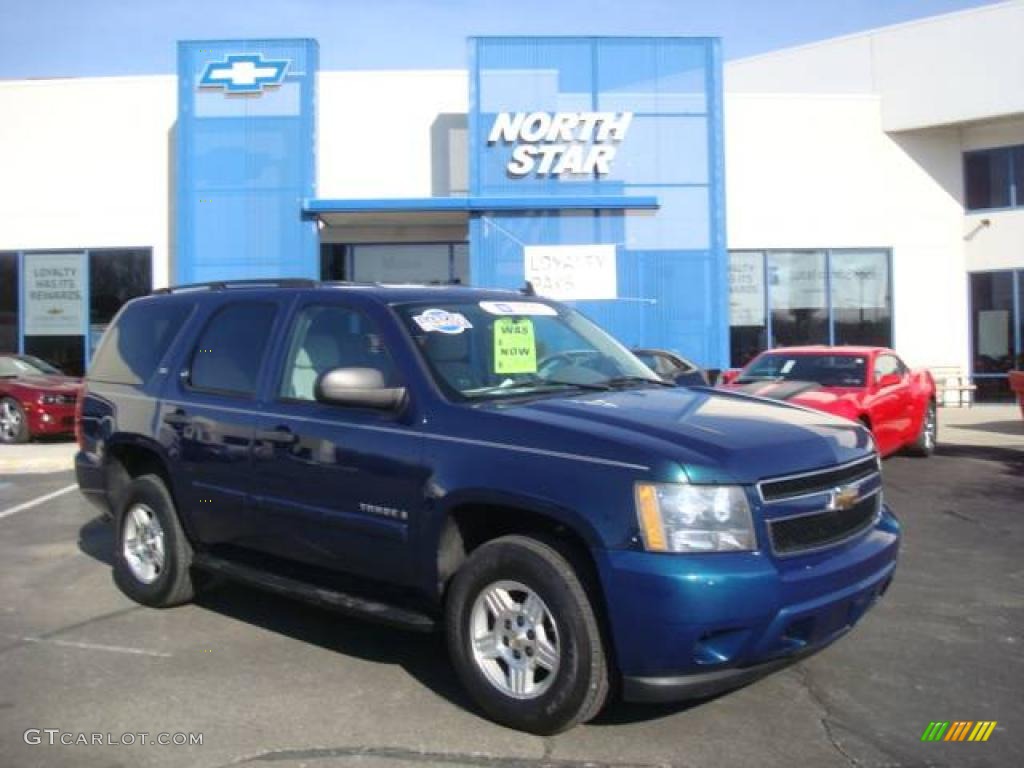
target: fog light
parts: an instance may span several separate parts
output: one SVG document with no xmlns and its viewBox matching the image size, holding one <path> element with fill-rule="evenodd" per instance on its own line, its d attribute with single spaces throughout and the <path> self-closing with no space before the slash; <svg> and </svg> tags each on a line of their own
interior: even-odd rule
<svg viewBox="0 0 1024 768">
<path fill-rule="evenodd" d="M 749 638 L 751 630 L 744 628 L 718 630 L 706 632 L 698 639 L 694 646 L 694 659 L 697 664 L 705 665 L 725 663 L 734 660 Z"/>
</svg>

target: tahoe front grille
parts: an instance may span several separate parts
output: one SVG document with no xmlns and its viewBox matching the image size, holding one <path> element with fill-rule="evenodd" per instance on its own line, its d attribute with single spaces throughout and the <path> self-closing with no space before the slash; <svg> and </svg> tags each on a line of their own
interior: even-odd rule
<svg viewBox="0 0 1024 768">
<path fill-rule="evenodd" d="M 757 485 L 763 502 L 772 502 L 830 491 L 837 487 L 859 482 L 880 472 L 877 456 L 873 456 L 845 465 L 822 470 L 766 480 Z"/>
<path fill-rule="evenodd" d="M 821 548 L 837 544 L 865 530 L 875 522 L 880 509 L 881 493 L 876 491 L 845 510 L 828 510 L 768 521 L 769 531 L 774 552 L 779 555 L 792 554 Z"/>
</svg>

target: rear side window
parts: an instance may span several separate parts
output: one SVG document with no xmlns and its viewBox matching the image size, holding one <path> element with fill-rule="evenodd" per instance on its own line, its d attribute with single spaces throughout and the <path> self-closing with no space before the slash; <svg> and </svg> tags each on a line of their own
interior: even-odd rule
<svg viewBox="0 0 1024 768">
<path fill-rule="evenodd" d="M 201 335 L 192 356 L 189 384 L 194 388 L 241 396 L 251 396 L 255 394 L 259 369 L 266 349 L 277 309 L 275 304 L 263 302 L 244 302 L 227 305 L 214 314 Z"/>
<path fill-rule="evenodd" d="M 146 301 L 129 304 L 119 316 L 115 324 L 108 329 L 90 367 L 88 378 L 93 381 L 132 385 L 143 385 L 152 375 L 194 308 L 194 302 Z"/>
</svg>

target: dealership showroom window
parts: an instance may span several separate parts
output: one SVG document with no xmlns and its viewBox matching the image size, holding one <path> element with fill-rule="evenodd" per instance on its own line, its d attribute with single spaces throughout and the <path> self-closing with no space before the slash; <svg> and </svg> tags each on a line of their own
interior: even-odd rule
<svg viewBox="0 0 1024 768">
<path fill-rule="evenodd" d="M 70 375 L 83 375 L 88 359 L 110 321 L 126 301 L 150 292 L 153 282 L 151 248 L 115 248 L 66 251 L 48 251 L 0 252 L 0 354 L 21 352 L 44 359 Z"/>
<path fill-rule="evenodd" d="M 742 367 L 761 351 L 769 347 L 826 344 L 892 346 L 892 303 L 890 287 L 890 253 L 886 250 L 820 250 L 774 251 L 734 251 L 730 253 L 730 353 L 732 366 Z"/>
</svg>

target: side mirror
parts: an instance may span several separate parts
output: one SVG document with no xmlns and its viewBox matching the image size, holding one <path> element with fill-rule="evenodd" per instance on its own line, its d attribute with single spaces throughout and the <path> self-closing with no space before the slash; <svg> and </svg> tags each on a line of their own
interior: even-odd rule
<svg viewBox="0 0 1024 768">
<path fill-rule="evenodd" d="M 722 371 L 719 377 L 718 385 L 724 385 L 731 384 L 734 380 L 738 378 L 743 369 L 729 369 Z"/>
<path fill-rule="evenodd" d="M 315 382 L 314 393 L 317 401 L 329 404 L 387 410 L 397 409 L 404 400 L 406 392 L 405 387 L 386 387 L 383 374 L 378 369 L 372 368 L 353 367 L 349 368 L 342 367 L 329 370 L 320 375 Z"/>
<path fill-rule="evenodd" d="M 877 380 L 876 385 L 879 388 L 884 388 L 896 385 L 901 382 L 901 376 L 896 373 L 890 373 L 884 375 Z"/>
<path fill-rule="evenodd" d="M 676 371 L 671 377 L 672 382 L 677 386 L 685 387 L 690 386 L 707 386 L 707 377 L 701 370 L 697 369 L 684 370 Z"/>
</svg>

